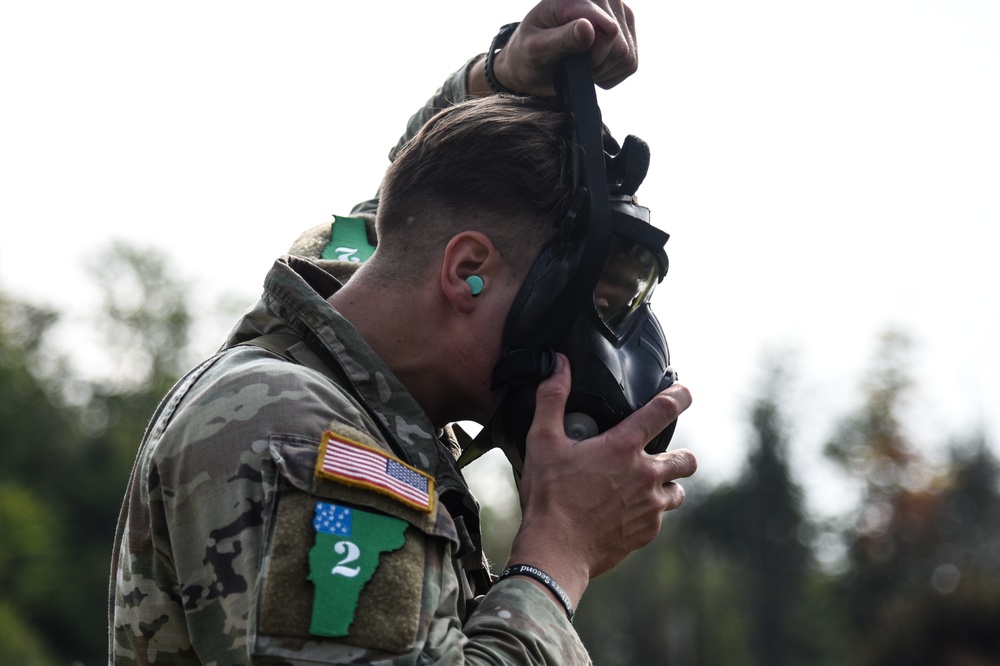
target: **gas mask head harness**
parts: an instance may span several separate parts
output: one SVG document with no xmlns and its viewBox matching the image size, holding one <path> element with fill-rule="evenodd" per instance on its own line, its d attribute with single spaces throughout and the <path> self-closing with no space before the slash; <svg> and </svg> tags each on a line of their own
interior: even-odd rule
<svg viewBox="0 0 1000 666">
<path fill-rule="evenodd" d="M 523 467 L 525 441 L 533 416 L 537 385 L 554 371 L 556 351 L 568 356 L 573 384 L 566 407 L 566 432 L 573 439 L 589 438 L 614 426 L 675 381 L 666 341 L 648 302 L 655 286 L 667 274 L 668 262 L 664 247 L 669 235 L 650 225 L 648 209 L 635 203 L 635 192 L 647 173 L 650 151 L 644 142 L 630 134 L 621 146 L 604 130 L 587 54 L 581 54 L 560 62 L 556 83 L 557 96 L 572 117 L 572 179 L 575 200 L 559 226 L 558 235 L 542 250 L 523 283 L 509 311 L 502 339 L 502 357 L 494 371 L 492 388 L 500 394 L 494 413 L 460 460 L 463 465 L 493 447 L 501 448 L 518 474 Z M 666 450 L 674 429 L 673 423 L 646 445 L 647 453 Z"/>
</svg>

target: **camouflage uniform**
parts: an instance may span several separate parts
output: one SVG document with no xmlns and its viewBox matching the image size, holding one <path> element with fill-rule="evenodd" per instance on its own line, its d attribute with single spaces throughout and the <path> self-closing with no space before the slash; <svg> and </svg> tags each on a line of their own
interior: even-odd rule
<svg viewBox="0 0 1000 666">
<path fill-rule="evenodd" d="M 456 664 L 570 664 L 590 662 L 580 641 L 560 607 L 532 583 L 515 579 L 502 580 L 474 603 L 490 575 L 481 568 L 477 506 L 454 462 L 457 446 L 429 423 L 421 408 L 353 328 L 325 299 L 340 286 L 330 274 L 302 258 L 282 257 L 268 274 L 262 299 L 239 323 L 222 351 L 193 370 L 171 391 L 153 418 L 134 467 L 118 529 L 111 590 L 111 662 L 115 664 Z M 309 633 L 316 589 L 310 581 L 309 552 L 316 536 L 311 523 L 318 500 L 405 521 L 405 544 L 381 555 L 374 574 L 360 593 L 347 635 L 334 639 Z M 435 478 L 432 511 L 415 508 L 390 495 L 322 477 L 316 470 L 320 439 L 325 430 L 389 455 Z M 322 373 L 244 341 L 275 333 L 294 333 L 299 351 L 325 359 L 335 372 Z"/>
<path fill-rule="evenodd" d="M 138 455 L 119 522 L 110 591 L 110 659 L 112 664 L 256 664 L 260 663 L 413 664 L 567 664 L 590 663 L 584 647 L 559 606 L 530 582 L 510 578 L 494 585 L 481 549 L 478 508 L 454 462 L 460 450 L 450 431 L 436 432 L 419 406 L 355 330 L 324 300 L 339 287 L 340 263 L 282 257 L 268 274 L 262 299 L 239 323 L 221 352 L 191 371 L 168 395 L 153 418 Z M 317 502 L 329 502 L 405 521 L 405 545 L 380 555 L 377 568 L 359 595 L 346 637 L 323 637 L 309 633 L 317 587 L 310 581 L 309 552 L 317 538 L 312 522 Z M 384 493 L 322 477 L 316 471 L 322 434 L 327 431 L 394 457 L 435 478 L 432 511 L 418 510 Z M 452 75 L 411 121 L 389 159 L 439 110 L 467 99 L 467 71 L 476 57 Z M 303 233 L 291 251 L 315 259 L 330 240 L 330 224 Z M 277 333 L 294 334 L 293 354 L 278 354 L 246 341 Z M 358 205 L 352 213 L 371 221 L 378 199 Z"/>
</svg>

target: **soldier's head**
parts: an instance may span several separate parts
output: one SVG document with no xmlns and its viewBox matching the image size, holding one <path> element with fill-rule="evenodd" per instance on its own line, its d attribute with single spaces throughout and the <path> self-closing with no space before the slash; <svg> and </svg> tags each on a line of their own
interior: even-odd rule
<svg viewBox="0 0 1000 666">
<path fill-rule="evenodd" d="M 523 277 L 541 250 L 554 235 L 571 202 L 571 160 L 569 116 L 545 100 L 518 97 L 492 96 L 451 107 L 434 116 L 398 155 L 383 179 L 377 222 L 378 249 L 373 259 L 383 276 L 412 280 L 440 255 L 451 237 L 463 231 L 477 231 L 487 236 L 510 267 L 514 277 Z"/>
</svg>

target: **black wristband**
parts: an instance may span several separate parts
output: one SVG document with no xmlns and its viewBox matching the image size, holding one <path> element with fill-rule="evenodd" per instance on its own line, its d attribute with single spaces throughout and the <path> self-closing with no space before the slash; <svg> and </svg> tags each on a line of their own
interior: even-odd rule
<svg viewBox="0 0 1000 666">
<path fill-rule="evenodd" d="M 505 46 L 519 25 L 520 22 L 504 25 L 493 39 L 486 56 L 485 63 L 485 77 L 488 84 L 493 91 L 497 93 L 512 94 L 518 94 L 514 91 L 509 89 L 496 79 L 493 69 L 493 65 L 496 53 Z"/>
<path fill-rule="evenodd" d="M 547 587 L 562 604 L 569 620 L 572 624 L 574 617 L 574 611 L 570 599 L 564 590 L 558 584 L 554 579 L 543 571 L 533 566 L 522 564 L 516 564 L 506 568 L 499 576 L 497 580 L 502 580 L 510 576 L 519 575 L 530 577 L 540 582 Z"/>
</svg>

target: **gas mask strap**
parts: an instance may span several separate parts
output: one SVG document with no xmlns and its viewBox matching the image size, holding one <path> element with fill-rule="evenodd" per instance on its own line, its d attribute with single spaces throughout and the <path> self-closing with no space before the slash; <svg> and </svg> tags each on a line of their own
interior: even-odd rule
<svg viewBox="0 0 1000 666">
<path fill-rule="evenodd" d="M 610 237 L 611 229 L 610 222 L 606 213 L 609 197 L 605 160 L 603 123 L 589 62 L 589 56 L 585 53 L 568 57 L 558 64 L 555 83 L 557 93 L 572 117 L 572 140 L 574 145 L 573 174 L 574 188 L 584 188 L 588 193 L 589 201 L 587 227 L 588 241 L 592 236 Z"/>
<path fill-rule="evenodd" d="M 561 238 L 582 243 L 582 251 L 562 294 L 539 322 L 538 330 L 564 332 L 568 327 L 568 323 L 582 308 L 591 304 L 593 291 L 605 264 L 612 236 L 612 228 L 609 201 L 610 197 L 605 168 L 602 115 L 598 104 L 588 54 L 569 56 L 558 64 L 556 78 L 556 91 L 572 118 L 573 161 L 572 165 L 573 179 L 578 202 L 583 197 L 582 205 L 563 221 L 571 228 L 562 230 Z M 560 336 L 548 335 L 543 346 L 549 346 Z"/>
<path fill-rule="evenodd" d="M 587 54 L 579 54 L 560 61 L 557 68 L 556 92 L 565 110 L 571 117 L 572 179 L 575 190 L 573 204 L 563 220 L 557 238 L 543 251 L 514 301 L 504 334 L 504 355 L 494 372 L 493 387 L 514 381 L 543 379 L 550 374 L 555 364 L 541 363 L 581 311 L 593 304 L 593 293 L 607 259 L 612 239 L 610 197 L 605 168 L 603 123 Z"/>
</svg>

